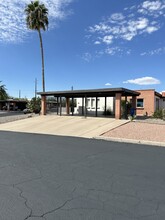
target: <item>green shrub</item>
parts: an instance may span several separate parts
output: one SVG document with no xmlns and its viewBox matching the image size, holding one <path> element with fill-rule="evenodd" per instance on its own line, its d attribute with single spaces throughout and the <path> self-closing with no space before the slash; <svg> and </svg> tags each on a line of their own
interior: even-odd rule
<svg viewBox="0 0 165 220">
<path fill-rule="evenodd" d="M 161 109 L 157 110 L 153 113 L 153 118 L 162 119 L 163 119 L 163 110 Z"/>
<path fill-rule="evenodd" d="M 162 111 L 162 119 L 165 120 L 165 107 Z"/>
<path fill-rule="evenodd" d="M 33 97 L 31 100 L 31 101 L 28 102 L 27 107 L 27 108 L 31 110 L 31 112 L 38 113 L 40 112 L 41 108 L 41 98 L 39 97 L 35 98 L 37 97 Z"/>
<path fill-rule="evenodd" d="M 105 111 L 105 110 L 104 108 L 103 115 L 112 115 L 112 112 L 110 108 Z"/>
</svg>

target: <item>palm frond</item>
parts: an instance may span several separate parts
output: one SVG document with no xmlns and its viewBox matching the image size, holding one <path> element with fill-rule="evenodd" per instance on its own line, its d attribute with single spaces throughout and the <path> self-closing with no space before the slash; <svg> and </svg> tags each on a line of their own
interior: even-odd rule
<svg viewBox="0 0 165 220">
<path fill-rule="evenodd" d="M 40 4 L 39 1 L 32 1 L 30 4 L 29 3 L 25 9 L 26 17 L 26 23 L 28 28 L 34 30 L 39 30 L 41 29 L 45 31 L 48 27 L 49 23 L 48 20 L 48 10 L 45 6 L 44 4 Z"/>
<path fill-rule="evenodd" d="M 1 85 L 0 86 L 0 100 L 4 100 L 8 98 L 9 97 L 6 91 L 7 90 L 5 85 L 3 84 Z M 1 80 L 0 83 L 2 82 Z"/>
</svg>

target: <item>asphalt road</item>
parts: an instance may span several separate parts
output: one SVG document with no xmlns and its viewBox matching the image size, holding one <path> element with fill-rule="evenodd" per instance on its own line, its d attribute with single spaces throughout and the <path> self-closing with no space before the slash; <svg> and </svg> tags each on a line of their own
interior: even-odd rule
<svg viewBox="0 0 165 220">
<path fill-rule="evenodd" d="M 130 144 L 109 142 L 100 140 L 75 138 L 69 137 L 62 137 L 47 135 L 4 132 L 0 132 L 0 220 L 82 220 L 160 220 L 164 219 L 165 213 L 165 148 Z"/>
</svg>

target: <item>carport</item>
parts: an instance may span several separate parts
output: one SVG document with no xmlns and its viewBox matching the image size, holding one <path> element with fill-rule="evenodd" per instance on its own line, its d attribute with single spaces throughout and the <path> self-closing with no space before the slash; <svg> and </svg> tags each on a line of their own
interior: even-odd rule
<svg viewBox="0 0 165 220">
<path fill-rule="evenodd" d="M 23 111 L 21 110 L 25 109 L 28 101 L 26 100 L 20 100 L 12 99 L 9 99 L 5 100 L 0 100 L 0 110 L 6 110 L 10 111 L 10 110 L 14 111 L 19 109 L 19 110 Z"/>
<path fill-rule="evenodd" d="M 105 99 L 105 109 L 106 111 L 107 101 L 107 97 L 115 97 L 115 118 L 117 119 L 121 119 L 121 101 L 123 96 L 126 102 L 127 101 L 127 97 L 132 97 L 132 107 L 136 109 L 136 96 L 140 96 L 140 93 L 135 91 L 124 88 L 109 88 L 107 89 L 99 89 L 79 90 L 74 90 L 60 91 L 40 92 L 37 94 L 41 95 L 41 101 L 42 99 L 41 105 L 41 109 L 42 115 L 46 115 L 46 97 L 51 96 L 53 96 L 57 98 L 57 104 L 58 108 L 57 113 L 61 115 L 62 103 L 62 97 L 66 98 L 66 114 L 70 114 L 69 109 L 69 100 L 71 99 L 73 105 L 74 99 L 75 98 L 82 98 L 83 114 L 81 115 L 87 116 L 87 98 L 89 97 L 93 97 L 97 99 L 99 97 L 104 97 Z M 96 103 L 96 108 L 95 115 L 97 118 L 97 100 Z M 72 114 L 73 116 L 73 111 Z"/>
</svg>

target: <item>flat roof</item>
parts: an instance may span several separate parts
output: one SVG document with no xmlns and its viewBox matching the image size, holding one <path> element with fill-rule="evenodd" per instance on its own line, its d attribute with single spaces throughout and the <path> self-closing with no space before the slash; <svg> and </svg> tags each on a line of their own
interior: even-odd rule
<svg viewBox="0 0 165 220">
<path fill-rule="evenodd" d="M 0 102 L 10 102 L 13 103 L 11 102 L 20 103 L 27 103 L 29 101 L 25 100 L 21 100 L 11 99 L 8 99 L 4 100 L 0 100 Z"/>
<path fill-rule="evenodd" d="M 124 96 L 139 96 L 140 94 L 139 92 L 131 90 L 124 88 L 106 88 L 102 89 L 93 89 L 79 90 L 75 90 L 57 91 L 40 92 L 36 93 L 42 96 L 47 96 L 64 97 L 69 98 L 73 97 L 77 98 L 86 97 L 115 97 L 116 93 L 121 93 L 123 97 Z"/>
</svg>

